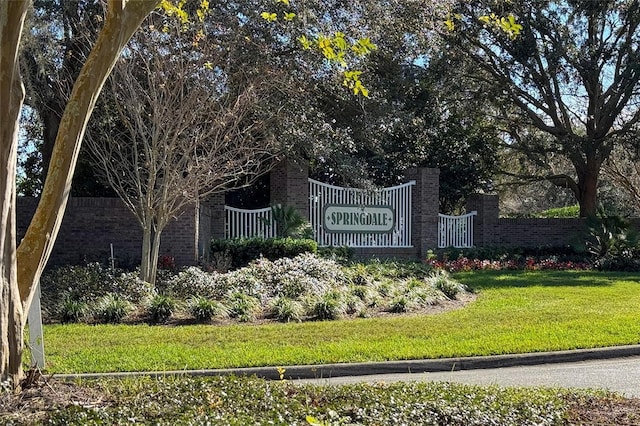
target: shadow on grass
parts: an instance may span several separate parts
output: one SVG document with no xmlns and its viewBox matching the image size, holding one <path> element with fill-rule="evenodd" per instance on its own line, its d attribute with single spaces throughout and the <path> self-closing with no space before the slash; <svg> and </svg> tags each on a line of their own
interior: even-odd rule
<svg viewBox="0 0 640 426">
<path fill-rule="evenodd" d="M 640 286 L 640 272 L 631 273 L 621 272 L 579 271 L 575 270 L 567 271 L 516 271 L 512 270 L 488 271 L 477 271 L 461 272 L 453 274 L 456 279 L 475 290 L 498 288 L 510 288 L 539 286 L 548 287 L 595 287 L 610 286 L 620 281 L 630 281 L 637 282 Z"/>
</svg>

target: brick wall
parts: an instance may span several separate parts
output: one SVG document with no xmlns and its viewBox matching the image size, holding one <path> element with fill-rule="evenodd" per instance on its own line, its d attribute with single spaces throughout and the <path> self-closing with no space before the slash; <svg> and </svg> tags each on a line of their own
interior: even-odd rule
<svg viewBox="0 0 640 426">
<path fill-rule="evenodd" d="M 423 258 L 428 250 L 437 248 L 438 236 L 439 183 L 439 169 L 431 168 L 414 168 L 408 170 L 405 174 L 406 180 L 415 180 L 416 183 L 412 190 L 412 244 L 415 248 L 414 253 L 415 258 Z"/>
<path fill-rule="evenodd" d="M 474 223 L 474 245 L 480 247 L 485 246 L 519 247 L 564 246 L 583 242 L 586 230 L 586 219 L 579 218 L 499 218 L 498 199 L 496 195 L 475 194 L 469 197 L 466 207 L 467 211 L 478 211 Z M 640 230 L 640 218 L 630 220 L 636 230 Z"/>
<path fill-rule="evenodd" d="M 110 245 L 113 244 L 114 258 L 124 266 L 139 266 L 141 256 L 142 232 L 137 220 L 119 198 L 70 198 L 48 265 L 76 264 L 88 261 L 108 262 L 110 257 Z M 196 263 L 198 256 L 198 212 L 196 206 L 191 206 L 169 224 L 162 235 L 160 255 L 168 254 L 174 257 L 177 265 L 191 265 Z M 37 206 L 37 199 L 29 197 L 19 197 L 17 201 L 17 222 L 18 242 L 24 234 Z"/>
</svg>

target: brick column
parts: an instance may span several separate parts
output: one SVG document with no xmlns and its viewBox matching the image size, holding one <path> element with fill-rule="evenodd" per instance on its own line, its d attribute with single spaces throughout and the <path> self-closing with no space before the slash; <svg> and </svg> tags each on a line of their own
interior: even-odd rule
<svg viewBox="0 0 640 426">
<path fill-rule="evenodd" d="M 479 194 L 472 194 L 467 198 L 466 207 L 467 212 L 476 211 L 477 215 L 474 219 L 474 246 L 489 246 L 497 243 L 496 236 L 496 228 L 499 216 L 499 200 L 497 195 Z"/>
<path fill-rule="evenodd" d="M 407 180 L 415 180 L 416 184 L 412 190 L 412 244 L 415 248 L 417 257 L 422 260 L 425 256 L 427 251 L 431 249 L 437 249 L 438 243 L 438 224 L 439 202 L 439 169 L 435 168 L 413 168 L 406 171 L 405 176 Z"/>
<path fill-rule="evenodd" d="M 270 174 L 270 204 L 280 204 L 293 207 L 297 210 L 307 219 L 309 219 L 309 199 L 308 164 L 304 162 L 285 159 L 274 168 Z"/>
<path fill-rule="evenodd" d="M 225 213 L 224 209 L 225 203 L 225 193 L 219 193 L 213 194 L 207 197 L 199 203 L 199 210 L 198 214 L 199 224 L 198 255 L 206 258 L 209 253 L 209 245 L 211 239 L 221 239 L 225 237 Z"/>
</svg>

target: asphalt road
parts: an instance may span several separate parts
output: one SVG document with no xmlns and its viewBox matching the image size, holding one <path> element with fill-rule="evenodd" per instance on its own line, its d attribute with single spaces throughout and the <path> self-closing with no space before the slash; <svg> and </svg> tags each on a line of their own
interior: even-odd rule
<svg viewBox="0 0 640 426">
<path fill-rule="evenodd" d="M 329 384 L 345 384 L 363 382 L 371 383 L 384 382 L 388 383 L 398 381 L 443 381 L 485 385 L 495 384 L 502 386 L 532 386 L 578 388 L 591 388 L 606 389 L 620 393 L 628 397 L 640 397 L 640 356 L 622 358 L 547 364 L 441 372 L 383 374 L 360 376 L 352 376 L 318 379 L 301 379 L 296 381 L 302 383 Z"/>
</svg>

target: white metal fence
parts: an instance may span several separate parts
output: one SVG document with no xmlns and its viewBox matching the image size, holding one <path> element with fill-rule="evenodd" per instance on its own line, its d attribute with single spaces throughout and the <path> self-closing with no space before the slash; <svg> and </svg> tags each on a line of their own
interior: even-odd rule
<svg viewBox="0 0 640 426">
<path fill-rule="evenodd" d="M 460 248 L 469 248 L 473 247 L 473 219 L 477 214 L 476 210 L 465 215 L 459 216 L 452 216 L 441 214 L 439 214 L 439 224 L 438 247 L 441 248 L 451 247 Z"/>
<path fill-rule="evenodd" d="M 367 190 L 334 186 L 309 179 L 310 191 L 310 220 L 316 241 L 321 246 L 380 247 L 412 247 L 411 236 L 411 189 L 415 184 L 415 180 L 398 186 L 375 190 Z M 367 208 L 380 211 L 393 212 L 393 221 L 389 232 L 349 232 L 337 231 L 329 229 L 324 222 L 326 209 L 336 205 L 353 209 L 360 208 L 363 212 Z"/>
<path fill-rule="evenodd" d="M 274 237 L 276 233 L 275 223 L 271 223 L 271 208 L 266 208 L 254 210 L 246 210 L 225 206 L 226 223 L 225 230 L 225 238 L 237 238 L 260 237 L 267 238 Z"/>
<path fill-rule="evenodd" d="M 334 186 L 309 179 L 310 191 L 310 220 L 316 242 L 321 246 L 380 247 L 390 247 L 405 248 L 412 247 L 411 236 L 411 191 L 415 180 L 398 186 L 371 191 L 359 189 Z M 325 213 L 335 205 L 354 211 L 367 211 L 385 210 L 393 213 L 393 219 L 388 232 L 347 232 L 333 230 L 325 224 Z M 226 219 L 225 238 L 260 237 L 268 238 L 276 236 L 276 224 L 271 222 L 271 208 L 247 210 L 225 206 Z M 438 241 L 438 248 L 454 247 L 459 248 L 473 248 L 473 219 L 478 213 L 474 211 L 465 215 L 455 216 L 439 214 Z"/>
</svg>

